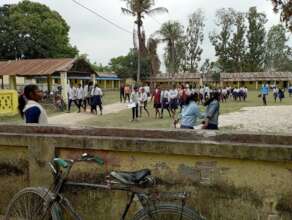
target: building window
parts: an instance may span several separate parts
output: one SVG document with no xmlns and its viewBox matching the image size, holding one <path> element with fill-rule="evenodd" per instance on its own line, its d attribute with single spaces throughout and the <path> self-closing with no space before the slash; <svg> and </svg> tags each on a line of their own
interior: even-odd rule
<svg viewBox="0 0 292 220">
<path fill-rule="evenodd" d="M 252 85 L 253 83 L 253 81 L 250 81 L 249 84 Z"/>
</svg>

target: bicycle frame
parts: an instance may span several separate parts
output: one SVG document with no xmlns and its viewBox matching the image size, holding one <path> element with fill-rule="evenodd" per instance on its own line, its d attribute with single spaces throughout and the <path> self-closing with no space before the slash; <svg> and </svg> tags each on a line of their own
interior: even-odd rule
<svg viewBox="0 0 292 220">
<path fill-rule="evenodd" d="M 71 161 L 71 163 L 67 169 L 66 167 L 64 174 L 60 173 L 60 171 L 56 170 L 54 166 L 50 162 L 50 166 L 53 171 L 55 178 L 54 186 L 52 192 L 55 196 L 53 197 L 53 201 L 49 201 L 51 206 L 54 202 L 58 202 L 71 216 L 73 218 L 76 220 L 83 220 L 79 215 L 74 209 L 68 199 L 62 195 L 62 190 L 67 187 L 79 187 L 95 189 L 114 190 L 119 191 L 123 191 L 127 192 L 131 194 L 123 211 L 122 218 L 121 216 L 120 220 L 124 220 L 126 217 L 136 195 L 143 208 L 147 209 L 148 201 L 147 203 L 148 197 L 147 193 L 145 189 L 135 186 L 123 185 L 118 182 L 114 181 L 110 176 L 106 176 L 106 184 L 96 184 L 83 182 L 67 181 L 66 179 L 68 176 L 75 161 Z"/>
<path fill-rule="evenodd" d="M 96 184 L 83 182 L 69 181 L 66 180 L 69 175 L 72 168 L 75 162 L 88 161 L 95 161 L 99 164 L 98 159 L 88 158 L 90 159 L 84 160 L 83 159 L 74 161 L 72 160 L 63 160 L 60 162 L 66 162 L 68 166 L 63 166 L 64 172 L 61 171 L 59 165 L 57 168 L 50 162 L 50 166 L 53 172 L 55 179 L 52 192 L 54 196 L 50 199 L 49 208 L 56 202 L 61 205 L 64 209 L 68 211 L 72 218 L 76 220 L 83 220 L 79 215 L 74 209 L 68 199 L 62 195 L 62 191 L 66 186 L 77 187 L 81 187 L 95 189 L 111 190 L 120 191 L 124 191 L 130 193 L 130 196 L 124 209 L 120 220 L 125 220 L 126 217 L 135 197 L 137 197 L 141 205 L 149 215 L 151 218 L 150 209 L 151 205 L 155 204 L 155 200 L 160 200 L 162 193 L 157 192 L 153 193 L 149 192 L 149 188 L 145 188 L 134 185 L 125 185 L 118 182 L 113 179 L 108 175 L 105 179 L 105 184 Z M 190 195 L 184 192 L 182 193 L 170 193 L 172 198 L 177 200 L 178 198 L 182 203 L 182 207 L 184 207 L 186 202 L 186 198 Z"/>
</svg>

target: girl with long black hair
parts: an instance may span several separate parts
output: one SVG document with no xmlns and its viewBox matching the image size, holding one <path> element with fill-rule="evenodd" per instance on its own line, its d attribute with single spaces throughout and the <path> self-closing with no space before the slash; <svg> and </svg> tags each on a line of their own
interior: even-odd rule
<svg viewBox="0 0 292 220">
<path fill-rule="evenodd" d="M 37 85 L 28 85 L 26 86 L 25 86 L 23 94 L 19 97 L 19 104 L 18 108 L 21 116 L 25 121 L 25 123 L 33 123 L 44 124 L 48 124 L 48 120 L 47 115 L 45 109 L 38 103 L 42 100 L 43 94 L 43 92 L 39 89 Z"/>
<path fill-rule="evenodd" d="M 218 121 L 219 117 L 220 103 L 219 104 L 220 98 L 220 93 L 216 91 L 210 96 L 212 97 L 208 100 L 206 102 L 204 105 L 207 106 L 206 111 L 206 116 L 204 122 L 203 129 L 216 130 L 218 130 Z"/>
</svg>

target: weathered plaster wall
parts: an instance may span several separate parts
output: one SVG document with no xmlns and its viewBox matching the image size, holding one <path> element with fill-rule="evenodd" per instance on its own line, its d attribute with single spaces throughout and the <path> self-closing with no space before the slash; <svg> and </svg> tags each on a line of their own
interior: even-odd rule
<svg viewBox="0 0 292 220">
<path fill-rule="evenodd" d="M 136 170 L 150 167 L 154 176 L 158 176 L 161 189 L 167 191 L 187 191 L 193 193 L 189 204 L 211 220 L 258 219 L 268 220 L 275 219 L 292 219 L 292 136 L 281 136 L 248 134 L 198 133 L 182 131 L 148 131 L 117 129 L 38 127 L 10 126 L 6 125 L 4 129 L 1 125 L 0 132 L 0 164 L 6 172 L 0 172 L 0 193 L 5 196 L 0 197 L 0 212 L 4 210 L 5 204 L 18 189 L 27 185 L 48 185 L 51 181 L 46 164 L 54 155 L 66 158 L 78 158 L 84 152 L 101 156 L 107 163 L 102 167 L 96 165 L 83 163 L 75 167 L 70 178 L 73 179 L 97 182 L 111 170 Z M 123 193 L 85 191 L 79 192 L 70 188 L 67 194 L 86 219 L 97 219 L 91 213 L 96 213 L 102 219 L 116 219 L 127 196 Z"/>
</svg>

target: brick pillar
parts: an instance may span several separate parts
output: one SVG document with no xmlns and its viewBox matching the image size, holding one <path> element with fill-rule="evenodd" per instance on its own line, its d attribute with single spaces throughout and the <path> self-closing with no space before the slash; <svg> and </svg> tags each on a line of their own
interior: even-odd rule
<svg viewBox="0 0 292 220">
<path fill-rule="evenodd" d="M 67 72 L 61 72 L 60 77 L 61 75 L 61 79 L 62 93 L 62 97 L 65 103 L 68 104 L 68 90 L 67 92 L 68 87 L 67 80 L 68 82 L 67 76 Z"/>
<path fill-rule="evenodd" d="M 16 88 L 16 76 L 9 76 L 9 89 L 14 90 L 16 90 L 17 86 Z"/>
</svg>

